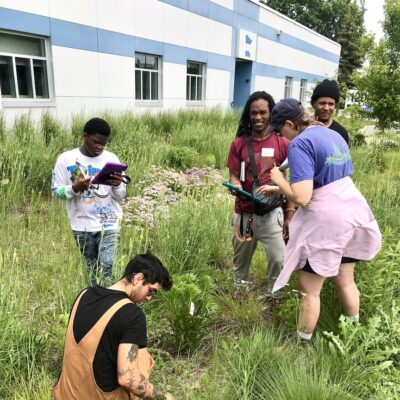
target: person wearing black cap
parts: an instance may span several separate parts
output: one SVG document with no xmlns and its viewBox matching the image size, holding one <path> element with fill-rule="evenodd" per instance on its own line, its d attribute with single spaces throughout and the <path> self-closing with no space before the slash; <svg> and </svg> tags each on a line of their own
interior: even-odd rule
<svg viewBox="0 0 400 400">
<path fill-rule="evenodd" d="M 338 132 L 349 145 L 349 135 L 347 130 L 340 124 L 336 121 L 332 119 L 332 116 L 340 97 L 340 93 L 337 81 L 325 79 L 316 86 L 311 97 L 311 104 L 314 109 L 315 115 L 318 121 L 322 123 L 326 127 Z"/>
<path fill-rule="evenodd" d="M 365 199 L 355 186 L 351 178 L 353 167 L 348 146 L 342 137 L 332 130 L 313 122 L 310 116 L 297 99 L 285 99 L 277 103 L 272 111 L 269 130 L 279 132 L 282 136 L 291 141 L 288 151 L 290 174 L 290 183 L 276 166 L 271 171 L 271 179 L 287 199 L 296 202 L 299 206 L 290 224 L 290 236 L 284 255 L 284 266 L 273 287 L 273 293 L 285 286 L 293 272 L 297 270 L 297 281 L 301 296 L 298 335 L 303 340 L 310 340 L 318 320 L 320 311 L 320 292 L 326 278 L 330 276 L 336 287 L 344 314 L 352 320 L 358 320 L 360 304 L 360 295 L 354 279 L 354 269 L 358 260 L 370 260 L 377 254 L 381 245 L 381 235 L 376 220 Z M 276 186 L 266 185 L 262 187 L 262 194 L 276 193 Z"/>
</svg>

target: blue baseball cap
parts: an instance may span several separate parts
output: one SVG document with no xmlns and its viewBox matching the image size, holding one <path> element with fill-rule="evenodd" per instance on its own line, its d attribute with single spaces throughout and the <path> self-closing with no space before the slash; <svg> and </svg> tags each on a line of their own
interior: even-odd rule
<svg viewBox="0 0 400 400">
<path fill-rule="evenodd" d="M 304 109 L 301 102 L 299 100 L 292 98 L 288 98 L 279 101 L 272 110 L 270 118 L 270 125 L 267 131 L 269 133 L 278 129 L 285 121 L 289 120 L 293 120 L 303 113 Z"/>
</svg>

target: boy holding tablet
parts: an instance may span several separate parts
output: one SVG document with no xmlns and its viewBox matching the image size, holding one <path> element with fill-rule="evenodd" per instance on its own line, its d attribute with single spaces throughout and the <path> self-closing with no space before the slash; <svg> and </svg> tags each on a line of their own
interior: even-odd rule
<svg viewBox="0 0 400 400">
<path fill-rule="evenodd" d="M 111 173 L 104 184 L 94 185 L 90 183 L 95 174 L 99 173 L 106 163 L 119 163 L 117 156 L 105 149 L 111 133 L 110 127 L 106 121 L 100 118 L 92 118 L 85 125 L 83 132 L 83 142 L 81 147 L 62 153 L 57 159 L 52 178 L 52 191 L 54 196 L 66 201 L 67 212 L 71 228 L 81 252 L 86 260 L 86 264 L 92 286 L 96 285 L 98 277 L 102 277 L 106 280 L 110 280 L 115 256 L 119 241 L 122 210 L 119 204 L 126 196 L 126 186 L 123 182 L 122 172 Z"/>
</svg>

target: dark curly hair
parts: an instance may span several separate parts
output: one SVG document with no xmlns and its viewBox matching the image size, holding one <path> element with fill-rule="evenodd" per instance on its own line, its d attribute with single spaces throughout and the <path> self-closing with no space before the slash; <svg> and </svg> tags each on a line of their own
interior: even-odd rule
<svg viewBox="0 0 400 400">
<path fill-rule="evenodd" d="M 123 275 L 121 279 L 125 278 L 126 280 L 131 281 L 136 273 L 143 273 L 144 277 L 144 284 L 149 284 L 159 283 L 164 290 L 168 290 L 172 288 L 173 283 L 169 273 L 164 266 L 160 260 L 149 251 L 144 254 L 139 254 L 129 261 L 127 265 Z"/>
<path fill-rule="evenodd" d="M 244 107 L 238 127 L 236 137 L 247 136 L 251 135 L 252 128 L 250 121 L 250 105 L 255 101 L 262 99 L 268 102 L 270 114 L 274 106 L 275 106 L 275 102 L 272 96 L 268 93 L 264 91 L 257 91 L 251 94 L 246 103 Z"/>
</svg>

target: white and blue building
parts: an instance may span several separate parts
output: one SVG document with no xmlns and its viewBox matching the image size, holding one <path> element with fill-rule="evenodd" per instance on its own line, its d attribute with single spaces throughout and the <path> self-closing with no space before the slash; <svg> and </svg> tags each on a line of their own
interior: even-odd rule
<svg viewBox="0 0 400 400">
<path fill-rule="evenodd" d="M 0 0 L 0 108 L 9 120 L 13 120 L 16 115 L 30 111 L 36 118 L 46 109 L 64 120 L 77 113 L 92 114 L 103 110 L 116 111 L 132 110 L 136 112 L 219 106 L 225 108 L 242 106 L 251 92 L 258 90 L 267 90 L 278 100 L 285 97 L 294 97 L 307 102 L 307 94 L 317 81 L 336 76 L 341 46 L 254 0 Z"/>
</svg>

